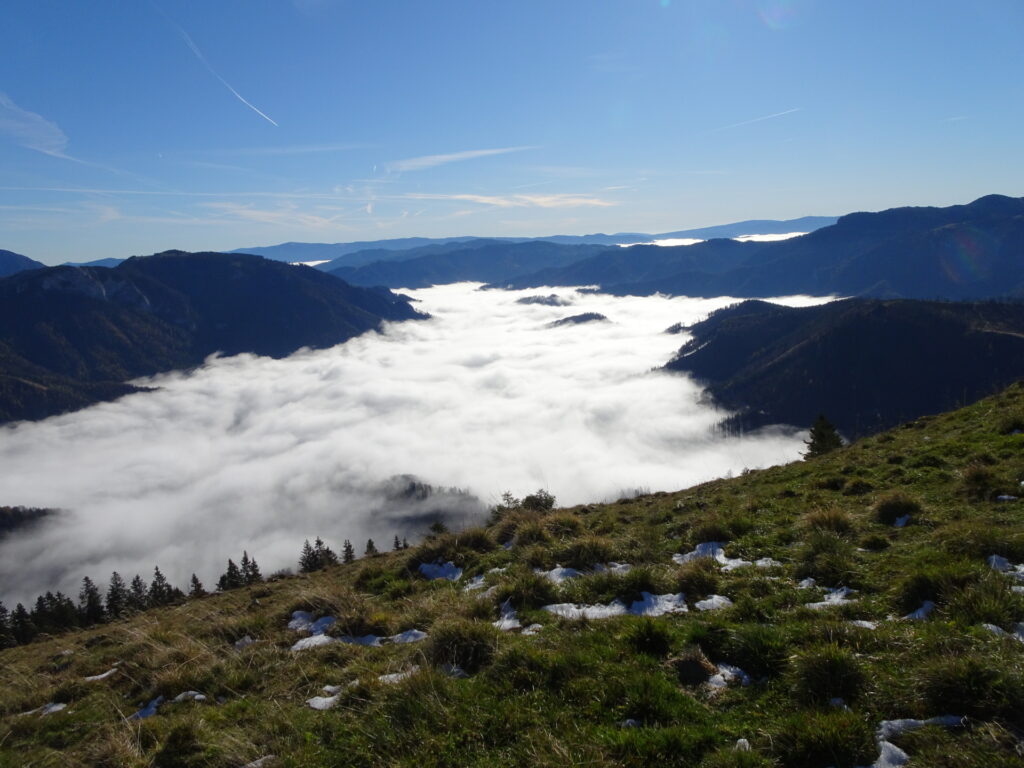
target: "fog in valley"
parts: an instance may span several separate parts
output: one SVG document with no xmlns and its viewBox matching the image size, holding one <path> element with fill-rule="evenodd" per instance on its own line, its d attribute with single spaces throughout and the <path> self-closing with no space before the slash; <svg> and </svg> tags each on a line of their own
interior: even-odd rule
<svg viewBox="0 0 1024 768">
<path fill-rule="evenodd" d="M 31 529 L 16 531 L 0 544 L 0 597 L 9 605 L 57 588 L 76 596 L 82 576 L 89 575 L 104 587 L 111 571 L 150 578 L 154 564 L 183 588 L 193 570 L 211 588 L 228 559 L 248 550 L 266 573 L 295 565 L 303 540 L 320 535 L 336 550 L 347 537 L 361 553 L 367 538 L 388 549 L 395 534 L 416 540 L 438 516 L 455 526 L 481 520 L 506 489 L 519 497 L 545 487 L 564 505 L 613 499 L 636 490 L 676 490 L 717 476 L 798 459 L 805 433 L 781 427 L 741 437 L 726 437 L 714 428 L 726 414 L 700 402 L 700 388 L 685 377 L 652 370 L 668 361 L 688 337 L 662 332 L 675 323 L 689 324 L 734 300 L 605 296 L 561 288 L 524 291 L 483 291 L 465 283 L 409 292 L 432 320 L 396 324 L 325 351 L 302 351 L 282 361 L 244 355 L 212 360 L 194 372 L 163 375 L 140 383 L 159 388 L 72 414 L 0 429 L 0 504 L 59 508 L 64 512 Z M 548 327 L 553 321 L 586 312 L 602 313 L 608 321 Z M 521 297 L 555 292 L 571 305 L 517 304 Z M 460 488 L 467 494 L 423 494 L 406 475 L 439 489 Z M 795 306 L 822 301 L 799 296 L 779 301 Z"/>
</svg>

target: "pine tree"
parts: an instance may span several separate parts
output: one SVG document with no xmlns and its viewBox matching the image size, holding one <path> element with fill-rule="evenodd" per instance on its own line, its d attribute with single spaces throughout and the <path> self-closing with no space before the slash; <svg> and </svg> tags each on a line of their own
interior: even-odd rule
<svg viewBox="0 0 1024 768">
<path fill-rule="evenodd" d="M 48 603 L 44 595 L 39 595 L 36 599 L 34 606 L 29 615 L 38 632 L 42 632 L 46 633 L 51 632 L 54 628 L 51 621 L 48 607 Z"/>
<path fill-rule="evenodd" d="M 115 570 L 111 575 L 106 596 L 106 611 L 109 617 L 114 618 L 122 615 L 127 611 L 129 596 L 127 587 L 123 579 Z"/>
<path fill-rule="evenodd" d="M 402 545 L 397 533 L 394 537 L 393 546 L 393 551 L 398 551 L 402 549 Z"/>
<path fill-rule="evenodd" d="M 18 644 L 26 644 L 30 642 L 38 635 L 39 631 L 23 604 L 18 603 L 11 617 L 11 631 L 15 639 Z"/>
<path fill-rule="evenodd" d="M 841 447 L 842 440 L 836 429 L 821 413 L 810 429 L 809 440 L 803 442 L 809 447 L 807 451 L 803 454 L 804 458 L 811 458 L 826 454 Z"/>
<path fill-rule="evenodd" d="M 252 584 L 262 582 L 262 575 L 255 558 L 249 558 L 244 550 L 242 561 L 241 573 L 245 584 Z"/>
<path fill-rule="evenodd" d="M 143 580 L 140 575 L 136 574 L 133 578 L 130 584 L 127 603 L 130 610 L 139 611 L 146 609 L 149 605 L 147 588 Z"/>
<path fill-rule="evenodd" d="M 244 585 L 244 578 L 240 569 L 230 558 L 228 561 L 226 572 L 222 574 L 218 581 L 218 590 L 225 591 L 238 588 Z"/>
<path fill-rule="evenodd" d="M 160 570 L 157 565 L 154 569 L 154 576 L 148 591 L 149 604 L 154 606 L 165 605 L 173 601 L 174 597 L 174 591 Z"/>
<path fill-rule="evenodd" d="M 299 570 L 303 573 L 308 573 L 319 569 L 319 560 L 316 553 L 307 538 L 304 543 L 299 561 Z"/>
<path fill-rule="evenodd" d="M 98 589 L 92 580 L 87 576 L 82 579 L 82 585 L 79 595 L 79 612 L 83 624 L 87 626 L 102 622 L 105 616 L 102 597 Z"/>
<path fill-rule="evenodd" d="M 10 613 L 0 600 L 0 649 L 12 647 L 17 644 L 12 631 Z"/>
<path fill-rule="evenodd" d="M 342 553 L 342 561 L 347 564 L 354 562 L 355 558 L 354 548 L 349 539 L 345 539 L 343 544 Z"/>
<path fill-rule="evenodd" d="M 48 605 L 51 621 L 55 627 L 60 630 L 73 629 L 81 624 L 79 611 L 75 604 L 69 597 L 58 591 L 54 596 L 47 592 Z M 100 606 L 102 611 L 102 602 Z"/>
<path fill-rule="evenodd" d="M 406 538 L 404 537 L 403 536 L 402 545 L 402 549 L 404 550 L 409 549 L 409 544 Z"/>
<path fill-rule="evenodd" d="M 374 556 L 379 554 L 379 553 L 372 539 L 368 539 L 364 553 L 364 555 L 369 556 Z"/>
<path fill-rule="evenodd" d="M 191 598 L 196 598 L 201 597 L 207 594 L 206 590 L 194 572 L 191 577 L 190 586 L 188 596 Z"/>
<path fill-rule="evenodd" d="M 338 558 L 331 548 L 324 543 L 320 537 L 317 537 L 314 545 L 314 549 L 319 561 L 318 567 L 321 568 L 337 564 Z"/>
</svg>

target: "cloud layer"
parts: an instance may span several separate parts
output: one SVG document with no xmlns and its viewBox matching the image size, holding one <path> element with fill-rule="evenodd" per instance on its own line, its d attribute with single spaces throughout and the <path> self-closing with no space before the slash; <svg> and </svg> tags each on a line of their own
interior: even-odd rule
<svg viewBox="0 0 1024 768">
<path fill-rule="evenodd" d="M 423 517 L 406 527 L 394 517 L 404 509 L 381 494 L 376 484 L 409 473 L 437 486 L 464 488 L 491 505 L 507 489 L 520 496 L 545 486 L 563 505 L 615 498 L 628 489 L 673 490 L 742 469 L 794 460 L 802 447 L 801 436 L 784 429 L 744 438 L 725 438 L 713 430 L 723 414 L 699 402 L 699 388 L 684 377 L 655 372 L 686 339 L 661 332 L 675 322 L 689 323 L 732 301 L 585 295 L 569 289 L 544 289 L 572 299 L 571 307 L 516 304 L 525 292 L 479 291 L 459 284 L 413 292 L 432 320 L 394 325 L 327 350 L 301 352 L 283 361 L 243 356 L 211 360 L 197 371 L 160 376 L 150 382 L 160 389 L 50 420 L 0 429 L 0 504 L 57 507 L 68 511 L 50 525 L 14 536 L 0 546 L 0 597 L 10 604 L 56 587 L 75 594 L 83 574 L 104 582 L 111 571 L 150 574 L 155 563 L 179 585 L 195 570 L 208 585 L 223 571 L 225 559 L 247 549 L 267 572 L 294 564 L 303 539 L 321 534 L 333 545 L 348 537 L 360 547 L 369 536 L 386 545 L 395 533 L 423 531 Z M 547 329 L 551 321 L 582 312 L 601 312 L 611 321 Z"/>
</svg>

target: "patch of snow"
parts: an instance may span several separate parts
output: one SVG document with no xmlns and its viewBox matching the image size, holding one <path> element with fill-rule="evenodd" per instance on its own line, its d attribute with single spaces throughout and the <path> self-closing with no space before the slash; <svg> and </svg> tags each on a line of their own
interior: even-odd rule
<svg viewBox="0 0 1024 768">
<path fill-rule="evenodd" d="M 89 682 L 100 681 L 104 680 L 110 677 L 118 671 L 117 667 L 116 665 L 107 671 L 100 674 L 85 677 L 84 680 Z"/>
<path fill-rule="evenodd" d="M 849 623 L 854 626 L 856 626 L 865 629 L 873 630 L 877 628 L 877 622 L 866 620 L 851 620 Z"/>
<path fill-rule="evenodd" d="M 628 608 L 622 600 L 617 599 L 606 605 L 584 605 L 567 603 L 544 606 L 542 610 L 570 619 L 604 619 L 627 614 L 641 616 L 659 616 L 671 613 L 682 613 L 688 611 L 683 593 L 676 594 L 656 595 L 646 592 L 641 592 L 641 599 L 633 602 Z"/>
<path fill-rule="evenodd" d="M 432 580 L 441 579 L 445 579 L 451 581 L 457 581 L 461 578 L 463 570 L 450 561 L 443 563 L 439 561 L 433 563 L 421 563 L 418 570 L 428 579 Z"/>
<path fill-rule="evenodd" d="M 190 700 L 200 702 L 204 701 L 208 698 L 203 694 L 197 691 L 189 690 L 177 695 L 173 700 L 174 703 L 178 703 Z"/>
<path fill-rule="evenodd" d="M 730 683 L 737 682 L 744 686 L 750 685 L 750 676 L 738 667 L 727 664 L 716 665 L 718 671 L 707 680 L 706 685 L 714 692 L 726 688 Z"/>
<path fill-rule="evenodd" d="M 908 763 L 910 759 L 908 754 L 887 740 L 906 732 L 916 730 L 929 725 L 935 725 L 945 727 L 958 727 L 964 724 L 966 718 L 959 716 L 947 715 L 931 718 L 927 720 L 905 719 L 882 721 L 876 731 L 876 741 L 880 751 L 879 758 L 868 768 L 898 768 Z"/>
<path fill-rule="evenodd" d="M 782 563 L 769 557 L 763 557 L 765 558 L 760 558 L 754 561 L 755 566 L 760 568 L 781 567 Z"/>
<path fill-rule="evenodd" d="M 306 700 L 306 705 L 315 710 L 325 711 L 330 709 L 337 705 L 340 698 L 340 695 L 327 696 L 329 697 L 316 696 Z"/>
<path fill-rule="evenodd" d="M 246 764 L 241 768 L 265 768 L 273 761 L 277 759 L 277 755 L 268 755 Z"/>
<path fill-rule="evenodd" d="M 306 611 L 296 611 L 292 613 L 292 618 L 287 625 L 288 629 L 299 631 L 308 631 L 313 621 L 313 617 L 311 613 Z"/>
<path fill-rule="evenodd" d="M 144 719 L 155 715 L 159 707 L 164 701 L 164 696 L 158 696 L 127 719 L 134 720 Z"/>
<path fill-rule="evenodd" d="M 316 620 L 310 625 L 308 630 L 310 634 L 315 635 L 325 634 L 327 630 L 331 628 L 336 623 L 336 619 L 331 616 L 325 616 Z"/>
<path fill-rule="evenodd" d="M 251 636 L 247 635 L 238 640 L 234 644 L 234 648 L 240 651 L 256 642 Z"/>
<path fill-rule="evenodd" d="M 816 587 L 816 579 L 809 577 L 807 577 L 797 584 L 798 588 L 803 589 L 808 589 Z"/>
<path fill-rule="evenodd" d="M 1013 495 L 1009 495 L 1003 494 L 1005 495 L 999 495 L 996 500 L 1000 502 L 1010 502 L 1017 501 L 1018 497 Z"/>
<path fill-rule="evenodd" d="M 610 572 L 614 574 L 623 575 L 629 572 L 632 568 L 631 564 L 623 563 L 610 562 L 606 564 L 595 564 L 593 567 L 594 572 L 601 573 Z"/>
<path fill-rule="evenodd" d="M 641 722 L 635 719 L 631 718 L 627 718 L 619 723 L 620 727 L 625 728 L 638 728 L 642 726 Z"/>
<path fill-rule="evenodd" d="M 465 591 L 469 591 L 481 589 L 485 586 L 485 582 L 484 575 L 479 575 L 474 577 L 468 582 L 464 588 Z"/>
<path fill-rule="evenodd" d="M 290 649 L 294 652 L 303 651 L 332 644 L 338 641 L 334 638 L 327 635 L 314 635 L 303 639 L 296 642 Z"/>
<path fill-rule="evenodd" d="M 739 738 L 734 747 L 734 751 L 746 752 L 750 752 L 751 748 L 750 744 L 748 740 L 744 738 Z"/>
<path fill-rule="evenodd" d="M 501 606 L 501 610 L 500 617 L 498 621 L 493 622 L 493 626 L 502 631 L 509 631 L 521 628 L 521 624 L 517 617 L 517 612 L 512 606 L 510 600 L 506 600 Z"/>
<path fill-rule="evenodd" d="M 521 634 L 526 636 L 530 636 L 535 635 L 543 629 L 543 625 L 535 623 L 530 625 L 524 629 Z"/>
<path fill-rule="evenodd" d="M 328 262 L 332 259 L 324 259 L 322 260 L 303 261 L 297 262 L 290 262 L 290 264 L 298 266 L 299 265 L 314 267 Z"/>
<path fill-rule="evenodd" d="M 419 666 L 415 665 L 406 670 L 401 672 L 378 676 L 379 681 L 386 684 L 394 684 L 406 679 L 419 671 Z"/>
<path fill-rule="evenodd" d="M 576 569 L 557 566 L 549 571 L 544 571 L 536 568 L 533 572 L 557 584 L 559 584 L 567 580 L 578 577 L 584 574 Z"/>
<path fill-rule="evenodd" d="M 695 607 L 701 611 L 711 611 L 730 607 L 734 604 L 730 599 L 724 596 L 713 594 L 706 599 L 695 603 Z"/>
<path fill-rule="evenodd" d="M 724 552 L 724 544 L 720 542 L 704 542 L 697 545 L 691 552 L 673 555 L 672 559 L 675 563 L 680 564 L 704 558 L 710 558 L 721 565 L 725 571 L 733 570 L 737 568 L 752 565 L 750 561 L 734 558 L 727 558 Z"/>
<path fill-rule="evenodd" d="M 784 240 L 805 235 L 807 232 L 791 232 L 789 233 L 767 234 L 755 234 L 743 235 L 731 238 L 740 242 L 772 242 Z"/>
<path fill-rule="evenodd" d="M 911 518 L 911 514 L 907 514 L 896 519 L 893 524 L 893 527 L 898 528 L 902 528 L 906 526 L 909 522 Z"/>
<path fill-rule="evenodd" d="M 444 664 L 441 668 L 442 672 L 448 676 L 457 679 L 464 679 L 469 677 L 468 673 L 460 666 L 456 664 Z"/>
<path fill-rule="evenodd" d="M 542 610 L 569 619 L 603 619 L 627 614 L 627 608 L 621 600 L 615 600 L 607 605 L 586 605 L 566 603 L 543 606 Z"/>
<path fill-rule="evenodd" d="M 655 617 L 673 613 L 684 613 L 688 611 L 683 593 L 659 595 L 653 595 L 647 592 L 641 592 L 641 600 L 634 601 L 628 610 L 632 615 Z"/>
<path fill-rule="evenodd" d="M 935 602 L 926 599 L 919 608 L 903 617 L 904 619 L 913 620 L 925 620 L 927 617 L 935 607 Z"/>
<path fill-rule="evenodd" d="M 421 641 L 427 637 L 427 633 L 416 629 L 411 629 L 401 633 L 387 637 L 386 639 L 395 644 L 403 644 L 417 642 Z"/>
<path fill-rule="evenodd" d="M 67 703 L 49 703 L 32 712 L 37 712 L 43 716 L 55 713 L 63 710 L 67 708 Z"/>
<path fill-rule="evenodd" d="M 1024 581 L 1024 564 L 1013 564 L 1007 559 L 1001 556 L 993 554 L 987 558 L 987 562 L 992 569 L 1006 574 L 1016 579 Z"/>
<path fill-rule="evenodd" d="M 855 602 L 848 597 L 856 591 L 844 586 L 832 589 L 827 590 L 823 601 L 815 602 L 806 604 L 806 606 L 815 610 L 832 607 L 853 602 Z"/>
</svg>

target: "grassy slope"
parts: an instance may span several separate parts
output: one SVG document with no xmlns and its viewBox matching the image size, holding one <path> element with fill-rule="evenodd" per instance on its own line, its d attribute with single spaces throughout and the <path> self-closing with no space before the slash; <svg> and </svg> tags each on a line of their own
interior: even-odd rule
<svg viewBox="0 0 1024 768">
<path fill-rule="evenodd" d="M 988 570 L 984 557 L 996 553 L 1024 562 L 1024 502 L 996 502 L 996 494 L 1015 491 L 1024 476 L 1024 422 L 1024 386 L 1015 385 L 1001 395 L 864 440 L 821 459 L 754 472 L 682 491 L 546 513 L 506 510 L 488 530 L 436 537 L 421 547 L 162 609 L 96 628 L 0 652 L 0 766 L 237 766 L 272 753 L 277 765 L 557 765 L 850 766 L 874 761 L 873 729 L 881 719 L 967 714 L 969 727 L 953 730 L 929 728 L 895 739 L 919 766 L 1017 766 L 1024 724 L 1024 643 L 983 630 L 982 621 L 1010 628 L 1024 617 L 1024 597 L 1010 591 L 1011 579 Z M 654 619 L 562 620 L 535 609 L 546 602 L 606 600 L 642 591 L 686 592 L 692 613 Z M 291 611 L 304 607 L 339 617 L 337 632 L 390 634 L 418 626 L 431 634 L 423 643 L 372 648 L 338 644 L 297 654 L 288 648 L 299 637 L 285 626 Z M 683 684 L 665 658 L 697 655 L 697 646 L 712 662 L 738 664 L 755 682 L 710 696 L 702 686 Z M 730 556 L 776 557 L 782 568 L 733 570 L 671 564 L 670 556 L 709 539 L 727 539 Z M 419 560 L 453 557 L 471 575 L 504 565 L 509 570 L 486 577 L 500 588 L 491 598 L 414 575 Z M 554 589 L 532 575 L 531 568 L 611 560 L 642 566 L 626 577 L 586 576 Z M 823 612 L 802 607 L 822 594 L 795 587 L 804 575 L 857 588 L 857 602 Z M 920 506 L 908 528 L 897 529 L 877 520 L 877 502 L 898 489 Z M 538 620 L 545 628 L 533 638 L 490 629 L 505 596 L 517 603 L 524 626 Z M 138 723 L 125 720 L 145 700 L 190 689 L 208 694 L 210 702 L 165 704 L 156 716 Z M 303 706 L 323 685 L 354 682 L 335 709 L 323 713 Z M 730 596 L 735 607 L 710 614 L 692 612 L 692 603 L 710 592 Z M 940 605 L 927 621 L 885 621 L 917 607 L 927 597 Z M 417 664 L 422 670 L 399 684 L 383 685 L 375 677 Z M 451 679 L 438 669 L 448 659 L 477 670 L 467 679 Z M 69 702 L 67 710 L 44 717 L 19 714 L 50 701 Z M 82 681 L 118 662 L 120 672 L 101 682 Z M 231 643 L 248 633 L 259 642 L 237 653 Z M 880 620 L 875 631 L 854 627 L 849 619 Z M 755 748 L 747 755 L 730 749 L 741 736 Z M 850 711 L 829 707 L 828 698 L 844 696 Z M 517 544 L 508 550 L 496 544 L 515 533 Z M 641 728 L 620 727 L 625 718 L 641 721 Z"/>
</svg>

